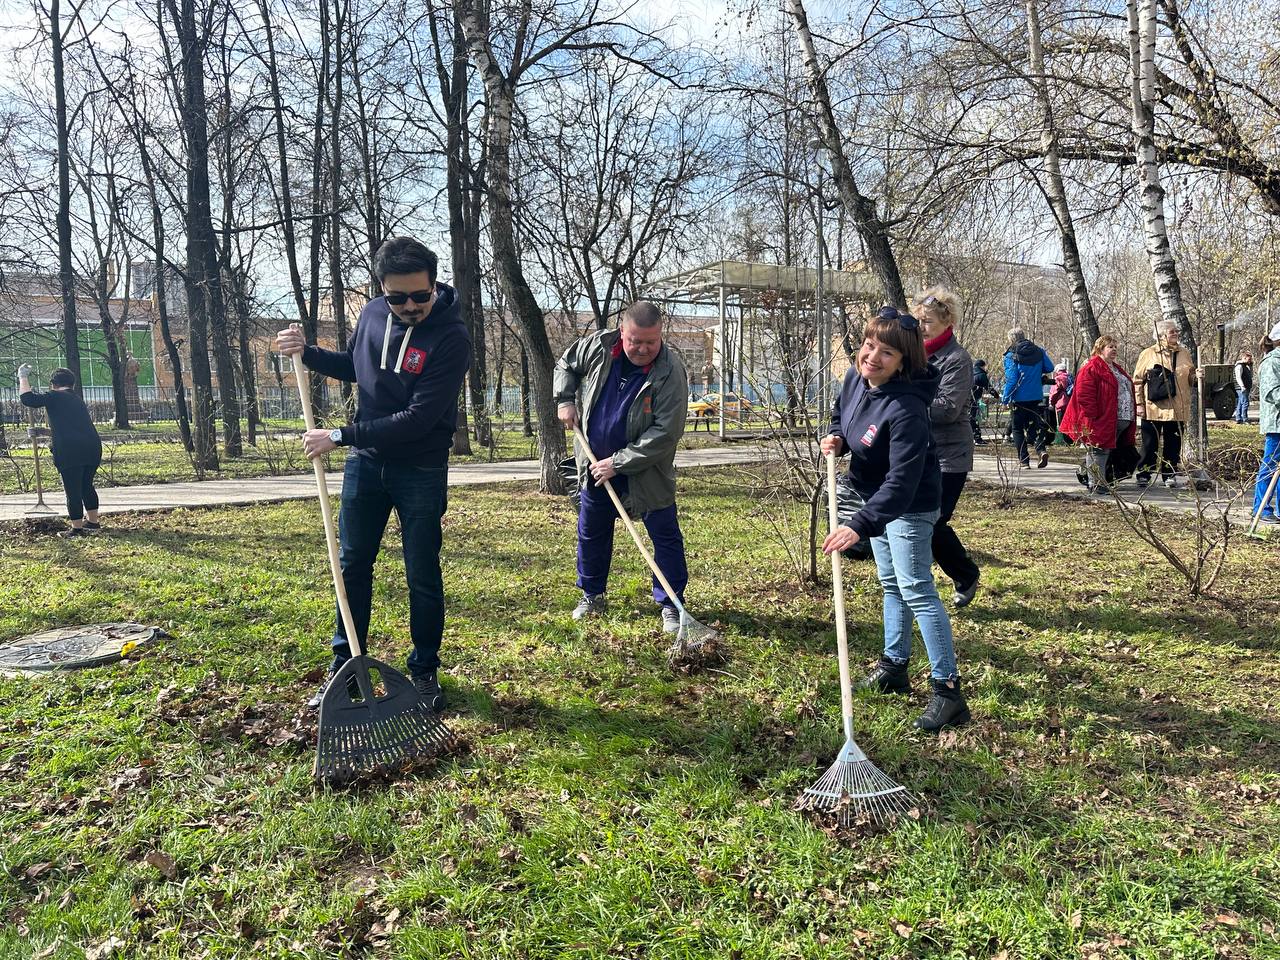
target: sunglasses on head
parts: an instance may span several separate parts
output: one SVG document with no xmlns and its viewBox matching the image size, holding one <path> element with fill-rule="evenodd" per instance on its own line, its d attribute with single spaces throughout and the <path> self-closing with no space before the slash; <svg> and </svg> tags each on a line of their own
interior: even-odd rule
<svg viewBox="0 0 1280 960">
<path fill-rule="evenodd" d="M 389 305 L 404 305 L 408 300 L 412 299 L 415 304 L 424 304 L 429 302 L 434 294 L 434 288 L 415 291 L 409 293 L 399 292 L 391 292 L 385 293 L 385 298 Z"/>
<path fill-rule="evenodd" d="M 878 318 L 884 320 L 897 320 L 902 329 L 912 331 L 918 329 L 918 320 L 911 314 L 904 312 L 900 312 L 895 308 L 891 306 L 887 306 L 880 308 L 877 314 Z"/>
</svg>

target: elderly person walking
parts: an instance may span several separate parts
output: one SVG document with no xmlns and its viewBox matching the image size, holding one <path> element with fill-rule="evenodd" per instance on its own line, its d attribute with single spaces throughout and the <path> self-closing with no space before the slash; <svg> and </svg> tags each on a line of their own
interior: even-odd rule
<svg viewBox="0 0 1280 960">
<path fill-rule="evenodd" d="M 24 363 L 17 370 L 21 403 L 28 408 L 45 408 L 52 435 L 52 452 L 55 466 L 63 482 L 68 515 L 72 527 L 61 535 L 68 537 L 84 537 L 91 531 L 100 529 L 99 500 L 94 481 L 102 456 L 102 444 L 85 403 L 75 390 L 76 378 L 72 371 L 60 367 L 50 374 L 50 391 L 40 392 L 33 389 L 30 382 L 31 365 Z"/>
<path fill-rule="evenodd" d="M 1263 458 L 1256 481 L 1253 512 L 1263 523 L 1280 523 L 1279 495 L 1276 489 L 1272 489 L 1270 499 L 1264 502 L 1274 474 L 1280 467 L 1280 348 L 1280 323 L 1260 342 L 1260 352 L 1264 355 L 1258 366 L 1258 377 L 1260 412 L 1260 431 L 1264 438 Z"/>
<path fill-rule="evenodd" d="M 928 410 L 941 476 L 941 499 L 940 516 L 933 528 L 932 545 L 934 560 L 954 584 L 954 601 L 957 607 L 968 606 L 977 591 L 980 572 L 950 523 L 973 463 L 974 435 L 969 414 L 974 398 L 974 370 L 972 358 L 955 336 L 954 325 L 961 315 L 956 295 L 945 287 L 931 287 L 915 298 L 915 313 L 923 326 L 925 354 L 940 374 L 939 385 Z"/>
<path fill-rule="evenodd" d="M 1107 462 L 1114 450 L 1121 446 L 1132 446 L 1135 438 L 1135 394 L 1132 380 L 1117 360 L 1119 342 L 1113 336 L 1103 335 L 1095 341 L 1091 357 L 1079 370 L 1073 391 L 1062 418 L 1061 431 L 1086 447 L 1086 467 L 1090 491 L 1099 495 L 1107 495 L 1111 492 L 1106 477 Z"/>
<path fill-rule="evenodd" d="M 1142 351 L 1135 365 L 1133 379 L 1136 391 L 1136 414 L 1141 428 L 1142 454 L 1137 471 L 1137 483 L 1142 488 L 1149 484 L 1153 470 L 1158 467 L 1163 482 L 1170 488 L 1186 487 L 1186 480 L 1177 476 L 1186 424 L 1190 420 L 1192 384 L 1196 366 L 1191 352 L 1181 347 L 1178 326 L 1172 321 L 1164 320 L 1157 324 L 1155 344 Z"/>
</svg>

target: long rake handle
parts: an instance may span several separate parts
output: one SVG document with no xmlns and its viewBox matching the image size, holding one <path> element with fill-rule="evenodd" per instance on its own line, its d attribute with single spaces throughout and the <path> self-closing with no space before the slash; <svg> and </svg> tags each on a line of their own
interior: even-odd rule
<svg viewBox="0 0 1280 960">
<path fill-rule="evenodd" d="M 834 550 L 830 553 L 832 568 L 834 605 L 843 720 L 847 740 L 853 741 L 853 702 L 842 572 L 842 558 L 840 550 Z M 827 453 L 827 495 L 830 532 L 834 532 L 839 525 L 836 489 L 836 454 Z"/>
<path fill-rule="evenodd" d="M 1253 534 L 1267 505 L 1271 500 L 1275 493 L 1277 486 L 1277 482 L 1280 481 L 1280 462 L 1273 464 L 1273 474 L 1265 494 L 1260 504 L 1258 509 L 1253 516 L 1249 530 L 1249 534 Z"/>
<path fill-rule="evenodd" d="M 672 587 L 643 541 L 638 530 L 633 523 L 611 483 L 606 479 L 603 484 L 613 502 L 618 513 L 640 552 L 654 575 L 658 580 L 668 597 L 680 612 L 682 616 L 687 618 L 687 614 L 679 597 Z M 574 429 L 575 437 L 581 445 L 591 464 L 595 465 L 598 461 L 591 449 L 588 441 L 580 426 L 575 424 Z"/>
<path fill-rule="evenodd" d="M 311 460 L 316 478 L 321 510 L 326 538 L 331 575 L 339 609 L 347 639 L 354 656 L 361 656 L 363 652 L 350 608 L 340 564 L 338 542 L 323 461 L 318 457 Z M 306 426 L 308 430 L 316 428 L 309 390 L 309 376 L 300 359 L 300 354 L 295 354 L 292 358 L 295 376 Z"/>
<path fill-rule="evenodd" d="M 32 429 L 32 442 L 34 461 L 34 469 L 37 498 L 37 508 L 46 506 L 43 496 L 43 491 L 40 458 L 40 446 L 39 437 L 35 435 L 36 423 L 35 410 L 29 410 L 29 418 Z"/>
</svg>

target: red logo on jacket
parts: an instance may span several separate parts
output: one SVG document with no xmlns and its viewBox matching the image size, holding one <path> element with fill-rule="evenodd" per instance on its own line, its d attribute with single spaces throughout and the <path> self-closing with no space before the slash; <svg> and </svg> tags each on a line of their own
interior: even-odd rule
<svg viewBox="0 0 1280 960">
<path fill-rule="evenodd" d="M 878 426 L 873 424 L 868 427 L 866 431 L 860 439 L 861 444 L 866 447 L 872 446 L 878 432 Z"/>
<path fill-rule="evenodd" d="M 411 348 L 406 351 L 402 365 L 402 370 L 412 373 L 420 373 L 425 365 L 426 357 L 426 352 L 417 348 Z"/>
</svg>

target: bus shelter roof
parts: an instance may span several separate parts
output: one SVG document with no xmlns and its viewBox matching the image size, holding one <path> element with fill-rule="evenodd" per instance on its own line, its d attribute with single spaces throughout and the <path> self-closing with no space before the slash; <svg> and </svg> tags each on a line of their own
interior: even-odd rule
<svg viewBox="0 0 1280 960">
<path fill-rule="evenodd" d="M 779 304 L 810 306 L 814 304 L 817 287 L 817 270 L 811 267 L 732 260 L 719 260 L 652 282 L 645 288 L 648 298 L 674 303 L 717 305 L 723 288 L 726 298 L 739 304 L 773 306 Z M 823 277 L 824 299 L 829 303 L 853 303 L 879 300 L 879 289 L 870 273 L 860 265 L 852 270 L 825 270 Z"/>
</svg>

